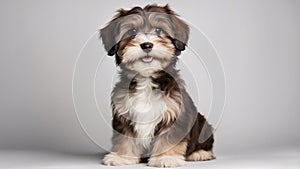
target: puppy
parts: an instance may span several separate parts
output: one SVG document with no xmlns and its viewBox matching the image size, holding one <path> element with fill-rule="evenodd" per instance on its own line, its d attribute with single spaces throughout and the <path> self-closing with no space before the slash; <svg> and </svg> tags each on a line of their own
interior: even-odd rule
<svg viewBox="0 0 300 169">
<path fill-rule="evenodd" d="M 119 68 L 120 81 L 115 86 L 112 92 L 111 99 L 112 113 L 113 115 L 112 126 L 114 130 L 112 141 L 113 145 L 111 153 L 107 154 L 103 160 L 103 164 L 108 165 L 126 165 L 135 164 L 147 160 L 149 166 L 162 167 L 175 167 L 184 165 L 185 161 L 201 161 L 214 159 L 212 148 L 214 140 L 213 135 L 213 128 L 207 123 L 205 118 L 198 112 L 192 100 L 184 87 L 184 81 L 180 78 L 179 73 L 175 66 L 179 55 L 185 50 L 189 35 L 189 28 L 187 24 L 179 18 L 168 6 L 147 5 L 143 8 L 139 7 L 135 7 L 129 10 L 120 9 L 115 17 L 110 21 L 108 25 L 100 30 L 100 35 L 106 50 L 110 56 L 115 56 L 116 63 Z"/>
</svg>

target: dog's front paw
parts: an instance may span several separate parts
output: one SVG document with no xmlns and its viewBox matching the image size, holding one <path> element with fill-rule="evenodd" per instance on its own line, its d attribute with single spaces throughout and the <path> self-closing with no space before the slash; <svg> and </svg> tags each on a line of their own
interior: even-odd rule
<svg viewBox="0 0 300 169">
<path fill-rule="evenodd" d="M 185 164 L 184 157 L 178 156 L 159 156 L 155 157 L 151 157 L 149 160 L 148 165 L 154 167 L 176 167 L 183 166 Z"/>
<path fill-rule="evenodd" d="M 212 151 L 199 150 L 192 153 L 192 154 L 186 157 L 186 160 L 189 161 L 205 161 L 215 159 L 215 157 Z"/>
<path fill-rule="evenodd" d="M 110 153 L 106 155 L 105 156 L 102 161 L 103 164 L 105 165 L 112 166 L 129 165 L 137 164 L 139 162 L 139 158 L 137 157 L 129 157 L 117 155 L 117 154 L 113 152 L 111 153 Z"/>
</svg>

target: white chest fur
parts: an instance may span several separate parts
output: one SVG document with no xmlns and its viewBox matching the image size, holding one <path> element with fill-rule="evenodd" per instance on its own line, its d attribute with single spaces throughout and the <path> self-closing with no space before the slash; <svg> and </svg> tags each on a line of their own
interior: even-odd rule
<svg viewBox="0 0 300 169">
<path fill-rule="evenodd" d="M 131 119 L 135 124 L 134 129 L 137 134 L 137 143 L 146 148 L 149 146 L 154 135 L 156 125 L 162 120 L 163 114 L 166 110 L 166 105 L 164 95 L 162 91 L 158 90 L 153 90 L 153 87 L 157 87 L 152 82 L 151 78 L 138 78 L 137 81 L 136 91 L 129 99 L 130 106 L 129 113 Z"/>
</svg>

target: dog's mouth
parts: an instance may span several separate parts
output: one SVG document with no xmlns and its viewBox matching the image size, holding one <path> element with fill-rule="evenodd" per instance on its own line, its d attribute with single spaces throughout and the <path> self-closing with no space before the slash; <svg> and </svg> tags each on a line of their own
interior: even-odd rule
<svg viewBox="0 0 300 169">
<path fill-rule="evenodd" d="M 153 61 L 153 57 L 148 55 L 146 56 L 145 56 L 141 58 L 142 62 L 147 63 L 151 63 Z"/>
</svg>

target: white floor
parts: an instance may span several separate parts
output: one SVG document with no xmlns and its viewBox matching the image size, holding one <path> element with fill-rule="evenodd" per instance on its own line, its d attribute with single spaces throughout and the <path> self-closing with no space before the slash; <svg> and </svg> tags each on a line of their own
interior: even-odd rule
<svg viewBox="0 0 300 169">
<path fill-rule="evenodd" d="M 109 168 L 113 169 L 118 168 L 122 169 L 141 168 L 152 168 L 145 165 L 147 164 L 140 164 L 132 166 L 113 167 L 105 166 L 101 165 L 101 155 L 79 155 L 60 153 L 51 152 L 31 151 L 9 151 L 0 151 L 0 168 L 7 169 L 13 168 L 16 169 L 85 169 L 92 169 Z M 274 150 L 266 152 L 249 153 L 245 153 L 237 155 L 223 156 L 219 155 L 216 160 L 211 161 L 199 162 L 187 162 L 185 166 L 179 168 L 190 168 L 213 169 L 284 169 L 300 169 L 300 149 L 296 149 L 290 150 L 282 149 L 284 150 Z"/>
</svg>

